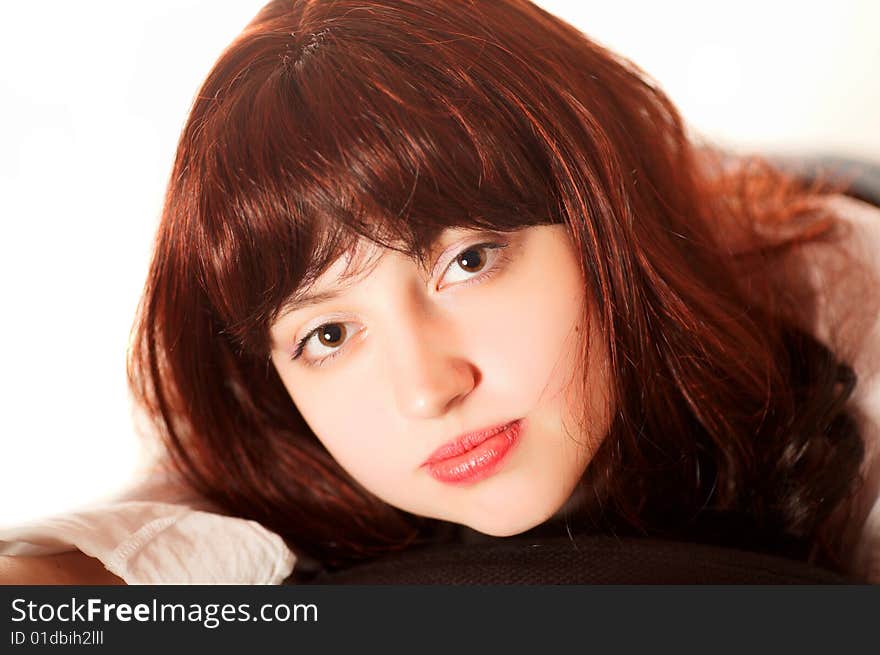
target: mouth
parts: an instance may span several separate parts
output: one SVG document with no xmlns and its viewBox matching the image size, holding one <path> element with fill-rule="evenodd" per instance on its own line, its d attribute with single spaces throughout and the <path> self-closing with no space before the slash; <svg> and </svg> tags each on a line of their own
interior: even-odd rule
<svg viewBox="0 0 880 655">
<path fill-rule="evenodd" d="M 486 478 L 497 472 L 506 456 L 518 441 L 522 431 L 522 418 L 511 422 L 462 435 L 437 449 L 422 465 L 438 481 L 451 484 L 469 484 Z"/>
</svg>

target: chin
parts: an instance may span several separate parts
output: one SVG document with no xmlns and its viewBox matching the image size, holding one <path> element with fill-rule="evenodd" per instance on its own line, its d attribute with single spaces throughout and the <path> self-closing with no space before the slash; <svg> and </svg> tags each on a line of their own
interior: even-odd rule
<svg viewBox="0 0 880 655">
<path fill-rule="evenodd" d="M 548 480 L 541 478 L 535 481 L 534 474 L 530 480 L 521 475 L 508 479 L 506 484 L 487 486 L 483 492 L 469 497 L 467 503 L 458 507 L 459 513 L 453 520 L 485 535 L 496 537 L 510 537 L 526 532 L 552 518 L 566 503 L 570 498 L 578 480 L 573 480 L 572 485 L 561 486 L 553 479 Z"/>
<path fill-rule="evenodd" d="M 485 535 L 495 537 L 509 537 L 523 533 L 543 523 L 553 515 L 555 511 L 551 509 L 544 512 L 531 513 L 521 512 L 514 516 L 494 516 L 490 518 L 482 517 L 472 521 L 462 522 L 466 526 Z"/>
<path fill-rule="evenodd" d="M 521 534 L 535 526 L 532 525 L 523 528 L 519 527 L 511 527 L 507 528 L 499 527 L 485 528 L 475 525 L 467 525 L 472 529 L 485 535 L 495 537 L 509 537 Z"/>
</svg>

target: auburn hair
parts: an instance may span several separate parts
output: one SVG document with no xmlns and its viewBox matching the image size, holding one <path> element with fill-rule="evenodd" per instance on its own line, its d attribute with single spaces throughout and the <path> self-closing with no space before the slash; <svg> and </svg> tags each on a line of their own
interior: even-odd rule
<svg viewBox="0 0 880 655">
<path fill-rule="evenodd" d="M 269 360 L 269 326 L 285 301 L 363 238 L 420 258 L 442 228 L 465 226 L 507 231 L 547 223 L 563 224 L 580 254 L 585 286 L 611 360 L 613 426 L 584 475 L 586 524 L 606 530 L 737 543 L 771 551 L 796 543 L 798 556 L 833 563 L 840 548 L 837 528 L 858 480 L 863 444 L 843 406 L 855 383 L 852 372 L 799 326 L 765 271 L 779 249 L 828 231 L 835 218 L 821 212 L 817 192 L 757 161 L 737 164 L 693 143 L 672 103 L 641 70 L 527 0 L 470 1 L 412 0 L 272 0 L 221 55 L 196 96 L 179 142 L 129 356 L 129 383 L 187 484 L 223 511 L 257 521 L 283 537 L 293 550 L 333 569 L 433 538 L 440 523 L 392 508 L 364 489 L 337 464 L 306 425 Z M 794 231 L 780 244 L 765 237 L 777 227 L 801 223 L 813 227 Z"/>
</svg>

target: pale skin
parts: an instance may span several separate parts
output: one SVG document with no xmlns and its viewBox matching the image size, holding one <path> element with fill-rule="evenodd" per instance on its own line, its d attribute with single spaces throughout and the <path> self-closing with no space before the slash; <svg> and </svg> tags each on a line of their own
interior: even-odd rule
<svg viewBox="0 0 880 655">
<path fill-rule="evenodd" d="M 404 254 L 367 244 L 353 258 L 340 258 L 306 292 L 341 291 L 334 298 L 288 311 L 271 326 L 272 360 L 289 394 L 310 427 L 343 468 L 370 491 L 392 505 L 414 513 L 459 523 L 489 535 L 506 536 L 521 533 L 549 519 L 565 505 L 609 427 L 607 352 L 590 316 L 578 256 L 563 225 L 542 225 L 507 234 L 447 229 L 440 237 L 426 271 Z M 463 433 L 522 418 L 523 429 L 517 443 L 490 476 L 469 484 L 450 484 L 434 479 L 421 464 L 434 450 Z M 122 582 L 94 560 L 76 552 L 57 556 L 34 558 L 5 558 L 0 563 L 0 582 L 31 584 L 112 584 Z M 340 288 L 339 276 L 349 263 L 368 263 L 346 287 Z M 589 335 L 590 359 L 581 367 L 580 343 Z M 296 359 L 297 343 L 311 334 Z"/>
<path fill-rule="evenodd" d="M 586 315 L 585 288 L 577 254 L 563 225 L 541 225 L 506 234 L 457 229 L 443 232 L 427 271 L 403 254 L 366 244 L 362 259 L 370 264 L 338 297 L 286 313 L 272 327 L 272 361 L 301 414 L 330 453 L 362 485 L 389 504 L 413 513 L 459 523 L 489 535 L 509 537 L 543 523 L 565 504 L 608 429 L 608 363 L 602 340 Z M 460 434 L 523 418 L 522 436 L 494 475 L 472 484 L 453 485 L 435 480 L 422 465 L 431 453 Z M 350 260 L 341 258 L 306 291 L 320 293 L 337 289 L 336 281 Z M 586 329 L 590 334 L 591 351 L 586 388 L 573 382 L 584 375 L 578 347 Z M 337 326 L 312 336 L 297 359 L 296 344 L 318 327 Z M 576 426 L 574 410 L 586 411 L 586 434 Z M 321 367 L 308 364 L 333 354 Z"/>
</svg>

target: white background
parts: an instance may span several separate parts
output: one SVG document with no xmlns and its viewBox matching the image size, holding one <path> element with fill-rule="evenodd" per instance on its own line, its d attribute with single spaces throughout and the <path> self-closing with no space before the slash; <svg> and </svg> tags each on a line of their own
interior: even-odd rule
<svg viewBox="0 0 880 655">
<path fill-rule="evenodd" d="M 125 384 L 125 352 L 176 143 L 193 95 L 219 53 L 257 11 L 263 2 L 206 0 L 96 1 L 43 0 L 0 4 L 0 299 L 0 526 L 76 507 L 114 492 L 132 477 L 140 457 Z M 880 3 L 867 0 L 810 2 L 747 0 L 737 2 L 545 1 L 538 3 L 634 61 L 659 81 L 698 131 L 726 145 L 776 151 L 812 151 L 880 159 Z"/>
</svg>

